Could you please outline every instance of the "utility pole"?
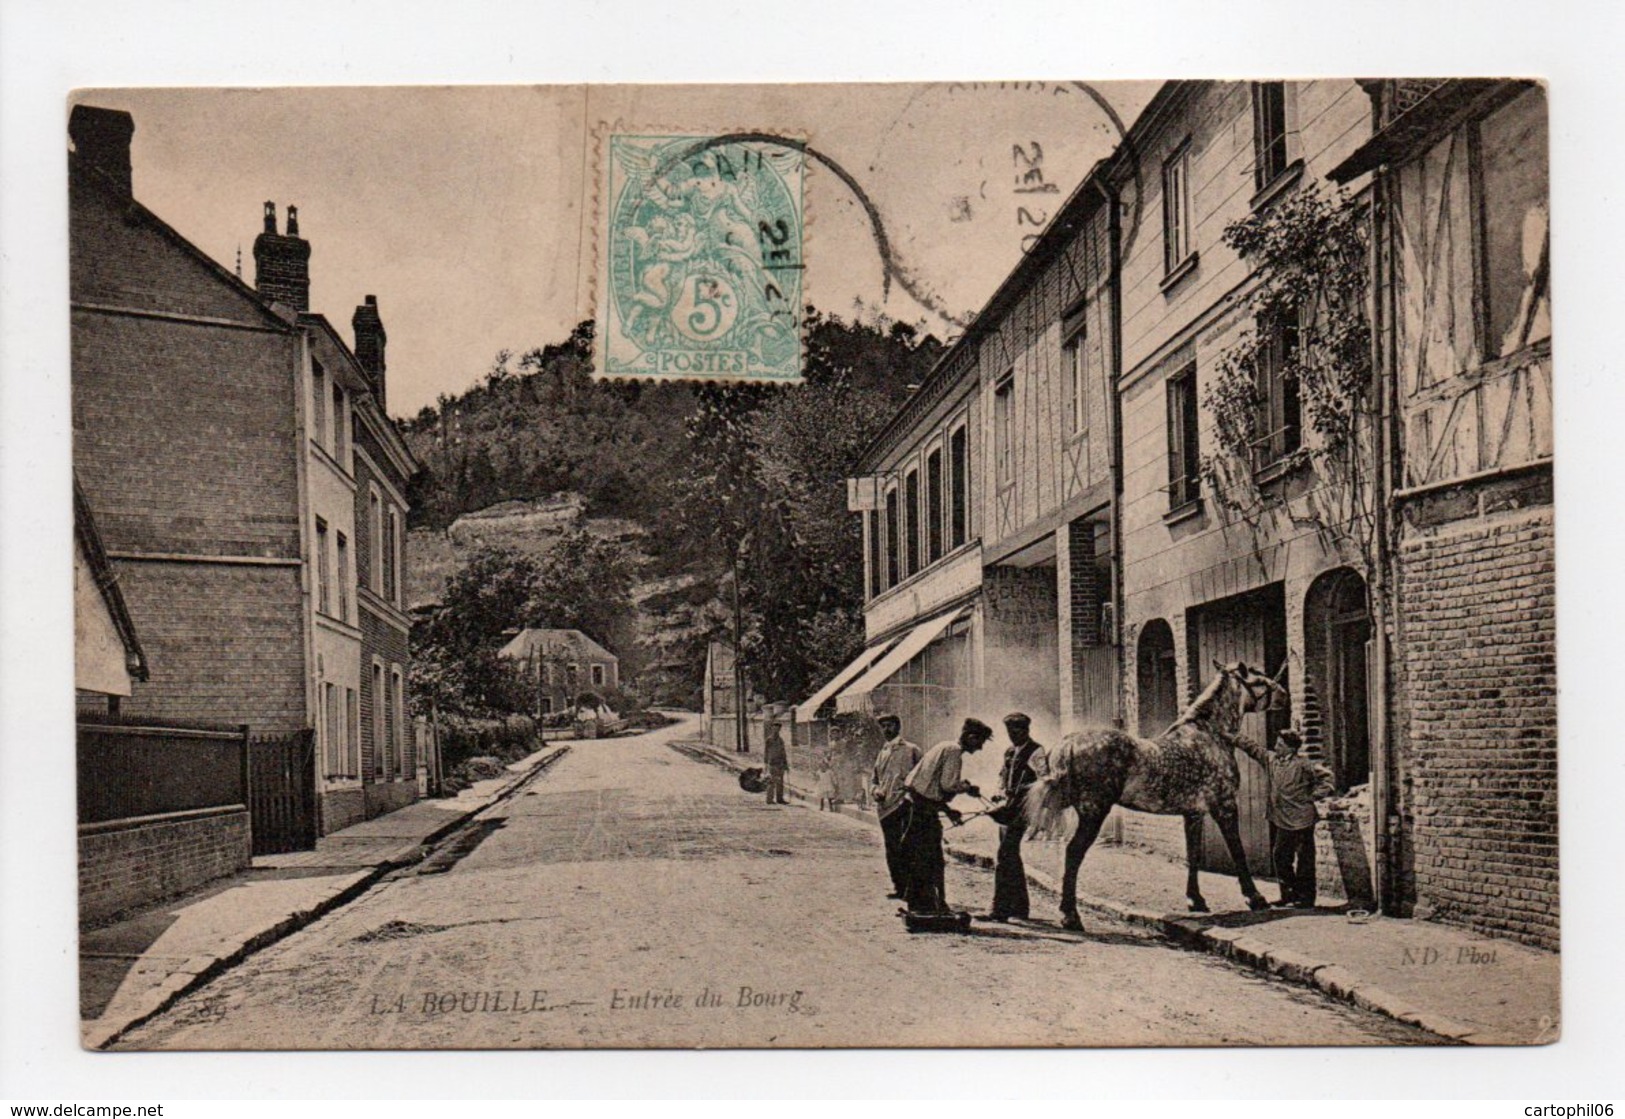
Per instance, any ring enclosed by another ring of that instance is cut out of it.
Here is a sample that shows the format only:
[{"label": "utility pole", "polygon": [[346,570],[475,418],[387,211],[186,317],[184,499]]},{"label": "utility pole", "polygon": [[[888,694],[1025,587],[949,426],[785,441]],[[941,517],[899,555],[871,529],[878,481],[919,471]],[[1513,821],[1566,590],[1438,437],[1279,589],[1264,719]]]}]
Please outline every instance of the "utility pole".
[{"label": "utility pole", "polygon": [[740,561],[745,545],[743,538],[735,550],[733,566],[733,606],[734,620],[733,633],[734,655],[733,659],[736,735],[736,752],[747,753],[749,749],[746,722],[746,692],[742,653],[742,612],[740,590]]}]

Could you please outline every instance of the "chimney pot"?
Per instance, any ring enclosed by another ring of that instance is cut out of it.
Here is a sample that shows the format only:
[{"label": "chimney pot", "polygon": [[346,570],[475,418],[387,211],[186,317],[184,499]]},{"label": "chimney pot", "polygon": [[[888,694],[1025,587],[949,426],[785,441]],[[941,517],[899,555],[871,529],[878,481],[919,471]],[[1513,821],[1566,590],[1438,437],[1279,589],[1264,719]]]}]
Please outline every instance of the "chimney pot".
[{"label": "chimney pot", "polygon": [[310,244],[298,235],[296,206],[288,205],[288,231],[286,235],[276,233],[275,204],[268,201],[265,205],[265,229],[255,240],[253,250],[256,267],[255,285],[258,292],[267,299],[284,305],[301,314],[309,310],[309,270]]}]

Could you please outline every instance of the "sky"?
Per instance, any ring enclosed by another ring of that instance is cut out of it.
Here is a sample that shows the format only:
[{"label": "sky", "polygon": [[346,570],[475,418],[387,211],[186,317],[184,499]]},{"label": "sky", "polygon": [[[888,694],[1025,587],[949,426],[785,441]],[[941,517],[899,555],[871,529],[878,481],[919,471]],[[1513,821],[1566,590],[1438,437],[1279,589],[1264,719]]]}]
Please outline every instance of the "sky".
[{"label": "sky", "polygon": [[[797,137],[845,171],[870,199],[923,304],[887,278],[869,221],[856,195],[820,160],[809,160],[805,192],[806,296],[816,307],[843,315],[880,313],[951,338],[1018,261],[1022,243],[1117,142],[1116,118],[1129,124],[1158,87],[1154,82],[1097,83],[1088,90],[1073,82],[1018,83],[367,87],[81,90],[74,101],[128,110],[136,121],[132,156],[135,197],[214,258],[254,282],[252,248],[266,201],[298,207],[301,234],[311,243],[311,309],[326,314],[348,337],[350,314],[366,294],[376,295],[388,334],[389,411],[402,417],[480,380],[496,355],[561,341],[592,309],[601,138],[611,132],[698,134],[751,130]],[[1016,193],[1019,178],[1036,168],[1053,192]]]}]

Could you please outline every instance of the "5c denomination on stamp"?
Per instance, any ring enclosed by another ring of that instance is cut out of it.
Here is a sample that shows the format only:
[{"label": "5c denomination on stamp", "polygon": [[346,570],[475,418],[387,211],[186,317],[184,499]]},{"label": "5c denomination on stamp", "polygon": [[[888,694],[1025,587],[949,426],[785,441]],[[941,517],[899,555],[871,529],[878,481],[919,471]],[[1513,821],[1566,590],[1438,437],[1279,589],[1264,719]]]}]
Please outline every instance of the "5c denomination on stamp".
[{"label": "5c denomination on stamp", "polygon": [[664,379],[795,381],[801,378],[804,154],[799,145],[753,134],[748,140],[722,136],[615,134],[606,141],[596,314],[600,332],[595,371],[599,376]]}]

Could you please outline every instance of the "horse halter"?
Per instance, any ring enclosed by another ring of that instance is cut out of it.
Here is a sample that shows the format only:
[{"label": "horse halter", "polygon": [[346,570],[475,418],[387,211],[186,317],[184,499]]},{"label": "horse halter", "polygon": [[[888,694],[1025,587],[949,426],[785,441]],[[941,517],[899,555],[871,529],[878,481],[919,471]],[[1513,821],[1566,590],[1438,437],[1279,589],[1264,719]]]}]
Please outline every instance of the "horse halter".
[{"label": "horse halter", "polygon": [[1262,673],[1247,668],[1245,676],[1240,671],[1230,673],[1248,694],[1242,708],[1243,713],[1262,713],[1272,710],[1275,694],[1282,690],[1280,682],[1286,671],[1286,663],[1284,662],[1274,678],[1264,677]]}]

